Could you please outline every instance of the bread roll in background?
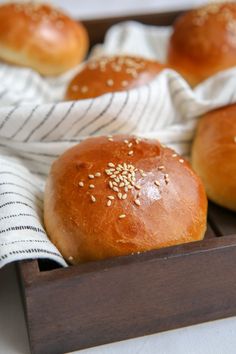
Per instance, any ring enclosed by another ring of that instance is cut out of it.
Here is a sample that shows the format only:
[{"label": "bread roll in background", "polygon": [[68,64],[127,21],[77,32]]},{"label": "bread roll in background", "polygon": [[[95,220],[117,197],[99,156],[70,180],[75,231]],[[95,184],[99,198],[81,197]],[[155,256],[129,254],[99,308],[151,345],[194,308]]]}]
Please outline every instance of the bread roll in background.
[{"label": "bread roll in background", "polygon": [[97,260],[140,252],[178,244],[200,240],[204,237],[206,226],[207,200],[204,188],[200,180],[186,161],[172,150],[163,146],[156,140],[139,139],[133,136],[122,136],[89,138],[67,151],[53,163],[46,185],[45,193],[44,216],[45,224],[48,236],[69,263],[74,264],[87,261]]},{"label": "bread roll in background", "polygon": [[61,12],[47,5],[30,2],[31,3],[7,3],[0,6],[0,59],[13,64],[32,68],[43,75],[57,75],[61,74],[80,63],[87,53],[88,47],[88,36],[86,30],[81,23],[77,23]]},{"label": "bread roll in background", "polygon": [[213,111],[204,115],[199,122],[198,127],[192,149],[192,164],[194,169],[201,178],[205,186],[208,197],[213,201],[218,204],[229,209],[236,211],[236,103]]},{"label": "bread roll in background", "polygon": [[122,91],[127,90],[147,84],[156,77],[156,76],[165,66],[157,62],[137,57],[127,56],[114,56],[112,57],[103,57],[89,61],[85,66],[82,71],[77,74],[72,80],[69,85],[65,97],[66,100],[74,100],[92,98],[102,95],[109,92]]},{"label": "bread roll in background", "polygon": [[185,13],[178,18],[174,24],[174,29],[169,43],[168,60],[168,64],[177,71],[193,86],[222,70],[232,67],[236,65],[236,3],[213,3]]}]

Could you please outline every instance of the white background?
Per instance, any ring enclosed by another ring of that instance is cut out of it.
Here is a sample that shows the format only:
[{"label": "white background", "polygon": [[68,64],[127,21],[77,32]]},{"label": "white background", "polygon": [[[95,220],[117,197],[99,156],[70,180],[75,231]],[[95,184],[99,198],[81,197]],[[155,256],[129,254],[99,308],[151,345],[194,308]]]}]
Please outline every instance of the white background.
[{"label": "white background", "polygon": [[[178,9],[183,9],[195,6],[204,3],[208,2],[212,2],[212,0],[206,1],[208,0],[112,0],[45,0],[32,0],[35,2],[45,2],[53,4],[62,8],[75,17],[80,19],[87,18],[92,18],[109,16],[114,15],[134,13],[142,13],[156,11],[162,11]],[[0,4],[7,1],[0,0]]]},{"label": "white background", "polygon": [[[236,354],[236,338],[235,334],[236,326],[236,318],[230,318],[230,319],[218,321],[144,337],[79,352],[85,354],[116,354],[120,353],[135,354],[145,353],[152,354]],[[0,270],[0,354],[29,354],[29,349],[24,318],[15,271],[13,265]],[[58,5],[77,18],[90,18],[133,13],[139,13],[188,8],[204,2],[203,0],[138,0],[131,0],[127,1],[123,0],[116,1],[106,0],[55,0],[50,2]]]}]

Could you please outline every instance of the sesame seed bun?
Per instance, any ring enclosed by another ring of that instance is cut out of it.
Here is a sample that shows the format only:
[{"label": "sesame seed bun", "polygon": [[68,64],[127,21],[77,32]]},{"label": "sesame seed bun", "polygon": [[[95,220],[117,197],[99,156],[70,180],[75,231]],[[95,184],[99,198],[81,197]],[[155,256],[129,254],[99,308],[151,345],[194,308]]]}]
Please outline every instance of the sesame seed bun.
[{"label": "sesame seed bun", "polygon": [[104,94],[110,92],[129,90],[130,89],[147,84],[156,77],[156,76],[165,66],[155,61],[147,60],[142,58],[127,56],[115,56],[113,57],[102,57],[98,59],[94,59],[87,63],[81,72],[80,72],[73,78],[68,87],[65,97],[66,100],[76,100],[80,99],[93,98]]},{"label": "sesame seed bun", "polygon": [[222,206],[236,211],[236,103],[213,111],[204,115],[199,122],[192,150],[192,164],[194,169],[202,179],[206,189],[209,198],[216,203]]},{"label": "sesame seed bun", "polygon": [[176,21],[174,25],[174,30],[170,40],[168,54],[168,64],[177,71],[193,86],[197,84],[218,72],[236,65],[236,3],[220,3],[218,4],[211,4],[188,12],[180,16]]},{"label": "sesame seed bun", "polygon": [[64,14],[48,5],[29,3],[8,3],[0,6],[0,59],[13,64],[32,68],[40,73],[44,75],[57,75],[64,72],[80,63],[86,54],[88,49],[88,38],[86,30],[81,24],[74,21]]},{"label": "sesame seed bun", "polygon": [[187,162],[172,150],[161,145],[157,140],[137,139],[135,136],[122,136],[89,138],[67,151],[54,162],[47,180],[45,192],[44,217],[46,229],[49,237],[68,262],[75,264],[81,262],[104,259],[116,256],[125,255],[193,241],[202,240],[206,229],[206,222],[207,200],[202,183],[192,170]]}]

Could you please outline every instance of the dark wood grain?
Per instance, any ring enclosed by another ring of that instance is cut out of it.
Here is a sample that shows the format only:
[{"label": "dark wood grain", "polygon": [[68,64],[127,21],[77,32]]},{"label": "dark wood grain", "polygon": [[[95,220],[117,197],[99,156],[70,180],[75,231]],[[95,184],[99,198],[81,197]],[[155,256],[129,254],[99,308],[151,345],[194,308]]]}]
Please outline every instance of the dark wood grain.
[{"label": "dark wood grain", "polygon": [[[139,255],[122,257],[63,268],[48,260],[19,262],[17,266],[22,289],[22,293],[32,354],[60,354],[71,351],[162,331],[230,316],[236,315],[236,290],[235,273],[236,251],[236,214],[216,206],[210,203],[207,232],[203,241],[181,245],[143,253]],[[92,44],[101,42],[107,29],[113,24],[120,21],[135,20],[149,24],[170,25],[179,13],[175,12],[167,14],[156,14],[89,21],[84,22],[89,32]]]},{"label": "dark wood grain", "polygon": [[217,205],[213,203],[209,203],[209,208],[208,213],[211,226],[216,234],[217,236],[228,235],[236,234],[236,216],[235,212],[230,211]]},{"label": "dark wood grain", "polygon": [[120,22],[127,21],[137,21],[145,24],[163,26],[172,25],[173,21],[183,12],[178,11],[174,12],[162,13],[157,14],[157,13],[147,14],[131,15],[101,19],[82,21],[86,28],[87,28],[90,40],[90,47],[98,43],[102,43],[104,39],[105,34],[111,26]]},{"label": "dark wood grain", "polygon": [[[232,315],[236,315],[236,288],[234,267],[236,256],[236,236],[213,238],[199,242],[144,253],[140,255],[123,257],[106,261],[91,263],[45,272],[38,272],[34,280],[26,284],[26,302],[32,353],[39,354],[59,354],[74,350],[157,332]],[[21,279],[25,279],[29,266],[34,262],[21,263],[20,268]]]}]

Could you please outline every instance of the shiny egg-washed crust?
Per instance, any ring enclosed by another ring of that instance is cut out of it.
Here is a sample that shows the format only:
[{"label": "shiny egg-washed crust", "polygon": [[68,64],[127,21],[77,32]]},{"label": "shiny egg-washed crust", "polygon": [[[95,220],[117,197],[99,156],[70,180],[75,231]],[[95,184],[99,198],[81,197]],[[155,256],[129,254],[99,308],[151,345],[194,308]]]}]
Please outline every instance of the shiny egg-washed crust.
[{"label": "shiny egg-washed crust", "polygon": [[88,49],[88,35],[83,25],[74,21],[60,11],[53,8],[48,5],[31,3],[8,3],[0,6],[0,59],[13,64],[21,66],[29,67],[44,75],[52,76],[60,74],[75,66],[80,63],[86,54]]},{"label": "shiny egg-washed crust", "polygon": [[89,61],[79,73],[73,78],[68,87],[65,97],[66,100],[76,100],[80,99],[93,98],[104,94],[110,92],[129,90],[146,84],[153,80],[160,71],[166,67],[158,62],[137,57],[127,56],[114,56],[112,57],[103,57]]},{"label": "shiny egg-washed crust", "polygon": [[192,150],[192,164],[194,169],[201,178],[205,186],[209,199],[222,206],[236,211],[236,103],[213,111],[204,115],[199,122]]},{"label": "shiny egg-washed crust", "polygon": [[236,3],[214,4],[206,5],[200,8],[188,12],[182,15],[175,21],[173,34],[170,39],[168,54],[168,65],[177,71],[193,86],[197,84],[218,72],[236,65]]},{"label": "shiny egg-washed crust", "polygon": [[[178,244],[200,240],[204,237],[206,226],[207,202],[205,191],[201,181],[192,170],[189,164],[172,150],[163,146],[156,140],[138,139],[132,136],[122,136],[89,138],[67,151],[53,163],[46,185],[44,211],[45,226],[49,237],[68,262],[75,264],[81,262],[97,260],[140,252]],[[119,168],[127,178],[132,178],[122,170],[121,166],[132,167],[136,179],[132,186],[125,194],[124,187],[119,186],[119,192],[111,185],[111,181],[115,182],[119,173],[113,172]]]}]

